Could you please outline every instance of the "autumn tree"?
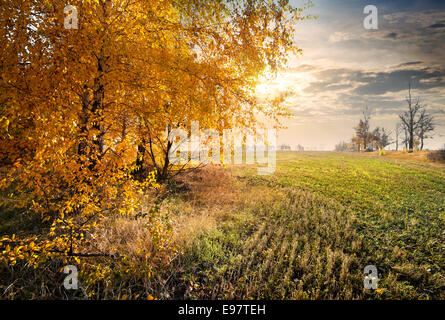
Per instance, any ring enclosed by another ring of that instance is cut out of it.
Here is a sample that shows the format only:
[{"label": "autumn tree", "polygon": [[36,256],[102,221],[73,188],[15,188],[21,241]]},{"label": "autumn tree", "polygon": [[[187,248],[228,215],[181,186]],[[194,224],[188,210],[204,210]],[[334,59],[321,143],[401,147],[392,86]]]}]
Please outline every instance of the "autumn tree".
[{"label": "autumn tree", "polygon": [[352,150],[360,152],[358,151],[360,151],[361,143],[362,143],[360,138],[356,135],[354,135],[351,139],[350,145],[349,146]]},{"label": "autumn tree", "polygon": [[[0,82],[1,98],[10,126],[15,127],[25,121],[30,124],[22,126],[21,135],[33,148],[32,159],[17,158],[1,181],[2,187],[7,188],[13,184],[23,193],[22,199],[13,205],[27,207],[33,212],[40,213],[44,221],[50,221],[50,233],[44,237],[38,235],[23,239],[13,252],[4,251],[13,263],[17,257],[28,257],[35,262],[46,253],[50,256],[60,254],[75,256],[99,253],[84,252],[87,239],[86,234],[94,228],[103,215],[112,213],[131,214],[137,210],[144,191],[154,186],[154,176],[138,183],[129,178],[129,173],[134,165],[135,151],[133,147],[136,134],[134,127],[134,118],[141,107],[139,101],[142,94],[149,92],[157,94],[162,90],[155,91],[150,82],[155,78],[149,66],[152,57],[147,54],[151,48],[161,44],[149,28],[159,27],[163,20],[173,19],[175,15],[167,3],[139,3],[103,1],[73,1],[81,17],[78,29],[70,30],[64,27],[64,13],[65,3],[61,1],[3,1],[1,8],[1,66],[2,76]],[[2,239],[7,248],[19,241]],[[143,10],[145,5],[149,5],[152,11]]]},{"label": "autumn tree", "polygon": [[[355,134],[351,140],[352,148],[360,151],[362,145],[365,151],[371,151],[375,148],[382,149],[391,144],[390,139],[390,134],[392,133],[386,131],[384,127],[377,127],[371,131],[370,128],[371,111],[367,106],[363,111],[363,119],[360,119],[359,124],[355,128]],[[339,149],[341,146],[339,144]]]},{"label": "autumn tree", "polygon": [[372,131],[371,136],[371,140],[376,147],[380,150],[384,149],[387,146],[391,143],[390,140],[390,133],[389,133],[383,128],[377,127]]},{"label": "autumn tree", "polygon": [[[144,168],[158,171],[158,180],[162,182],[175,172],[180,171],[183,167],[170,162],[169,157],[173,144],[169,137],[173,129],[183,129],[190,133],[191,121],[197,121],[200,127],[213,129],[220,133],[226,128],[249,128],[254,129],[260,127],[259,119],[266,118],[276,121],[282,116],[287,116],[289,112],[280,106],[285,96],[261,104],[255,97],[255,88],[258,83],[258,76],[265,72],[275,72],[285,64],[288,54],[301,52],[294,45],[291,38],[295,21],[308,18],[301,13],[303,8],[297,9],[290,7],[287,2],[248,1],[250,2],[183,2],[181,12],[188,13],[192,18],[184,16],[179,27],[169,31],[185,45],[178,56],[178,43],[170,51],[163,47],[162,64],[168,80],[163,98],[146,102],[151,106],[146,110],[155,110],[151,113],[140,114],[140,136],[139,155],[140,159],[138,173]],[[213,10],[204,10],[201,15],[192,14],[196,6]]]},{"label": "autumn tree", "polygon": [[[68,29],[64,26],[66,1],[16,1],[0,0],[0,95],[2,130],[0,139],[2,146],[32,146],[29,156],[15,156],[0,182],[2,189],[17,188],[24,194],[13,203],[38,213],[51,225],[48,236],[39,235],[21,239],[3,238],[0,245],[10,249],[3,252],[10,261],[26,256],[37,262],[43,254],[85,255],[87,234],[99,224],[104,215],[114,214],[135,215],[147,189],[156,187],[154,171],[163,176],[171,166],[166,156],[169,151],[168,131],[196,120],[206,127],[219,130],[237,126],[253,127],[261,116],[274,120],[287,113],[279,103],[258,103],[253,93],[261,73],[275,71],[286,63],[288,54],[301,52],[292,41],[295,22],[307,18],[302,13],[310,1],[302,8],[294,8],[286,1],[226,1],[147,0],[137,1],[115,0],[74,0],[69,3],[78,9],[78,29]],[[144,175],[139,174],[145,165],[154,172]],[[19,243],[20,251],[11,246]]]}]

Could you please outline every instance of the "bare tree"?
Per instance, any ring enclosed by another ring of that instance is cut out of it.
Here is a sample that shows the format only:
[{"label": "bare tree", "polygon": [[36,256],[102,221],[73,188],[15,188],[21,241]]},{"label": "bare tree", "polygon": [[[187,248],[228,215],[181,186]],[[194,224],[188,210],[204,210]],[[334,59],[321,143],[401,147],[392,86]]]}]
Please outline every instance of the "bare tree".
[{"label": "bare tree", "polygon": [[406,101],[408,104],[408,110],[399,115],[401,122],[406,134],[406,140],[407,146],[410,152],[412,152],[414,147],[415,134],[419,127],[419,121],[421,112],[423,107],[420,103],[420,98],[413,99],[411,95],[411,83],[409,86],[408,98],[407,96]]},{"label": "bare tree", "polygon": [[405,150],[408,150],[408,135],[406,127],[402,124],[403,131],[404,133],[404,137],[402,141],[402,142],[405,146]]},{"label": "bare tree", "polygon": [[360,119],[359,123],[356,128],[355,126],[356,135],[357,139],[356,139],[358,147],[358,151],[360,151],[360,145],[362,142],[365,152],[367,148],[372,136],[370,132],[369,131],[370,128],[371,110],[366,106],[363,111],[363,119]]},{"label": "bare tree", "polygon": [[424,108],[421,112],[416,133],[416,134],[420,140],[420,150],[423,150],[424,144],[424,139],[430,138],[432,136],[428,134],[434,130],[434,124],[432,115],[427,113],[425,109]]},{"label": "bare tree", "polygon": [[395,141],[396,145],[396,151],[398,151],[399,136],[401,128],[401,127],[400,123],[397,123],[395,131],[396,137]]}]

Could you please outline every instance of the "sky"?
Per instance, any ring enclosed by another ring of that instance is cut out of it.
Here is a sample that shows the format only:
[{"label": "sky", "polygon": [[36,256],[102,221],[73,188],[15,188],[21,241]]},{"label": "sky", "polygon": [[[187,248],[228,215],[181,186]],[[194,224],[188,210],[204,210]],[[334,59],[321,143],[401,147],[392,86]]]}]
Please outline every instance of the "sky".
[{"label": "sky", "polygon": [[[287,68],[281,71],[276,78],[258,86],[258,95],[272,94],[281,91],[292,91],[286,103],[294,117],[283,122],[288,128],[278,132],[278,144],[289,144],[292,148],[301,143],[306,149],[319,150],[332,150],[337,143],[343,140],[349,141],[366,105],[372,110],[371,128],[379,126],[394,132],[396,124],[399,120],[398,116],[407,106],[405,99],[407,95],[410,82],[412,87],[412,95],[419,98],[429,112],[434,115],[437,128],[433,138],[425,141],[425,148],[434,149],[442,147],[445,143],[445,1],[425,1],[397,0],[393,1],[331,0],[313,0],[315,6],[307,12],[319,18],[296,23],[295,44],[303,50],[303,55],[290,58]],[[375,5],[378,10],[378,30],[368,30],[364,28],[363,21],[367,15],[362,12],[367,5]]]}]

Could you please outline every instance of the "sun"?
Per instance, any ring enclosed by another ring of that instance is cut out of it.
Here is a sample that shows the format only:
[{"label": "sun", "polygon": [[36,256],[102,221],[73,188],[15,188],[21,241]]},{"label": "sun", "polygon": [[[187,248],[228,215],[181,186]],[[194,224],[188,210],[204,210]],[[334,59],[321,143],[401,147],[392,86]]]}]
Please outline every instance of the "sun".
[{"label": "sun", "polygon": [[291,91],[296,95],[300,95],[300,96],[304,94],[304,90],[311,81],[311,77],[306,73],[301,73],[291,72],[284,70],[286,71],[278,72],[276,75],[269,72],[264,74],[260,77],[259,82],[255,89],[255,92],[258,97],[272,97],[277,95],[282,92],[287,91]]}]

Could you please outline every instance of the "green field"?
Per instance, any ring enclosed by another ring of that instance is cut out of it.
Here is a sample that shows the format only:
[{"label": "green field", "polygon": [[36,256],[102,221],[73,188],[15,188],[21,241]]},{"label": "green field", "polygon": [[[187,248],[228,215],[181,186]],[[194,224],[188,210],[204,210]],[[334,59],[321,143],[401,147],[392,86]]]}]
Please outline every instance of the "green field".
[{"label": "green field", "polygon": [[[445,169],[428,164],[348,153],[316,152],[292,153],[278,153],[277,169],[274,175],[258,176],[254,167],[232,167],[233,190],[238,190],[238,196],[230,215],[225,215],[215,228],[207,231],[189,244],[181,263],[184,270],[181,280],[187,279],[191,284],[184,297],[193,298],[298,299],[354,299],[358,298],[385,299],[420,299],[445,298]],[[378,290],[365,290],[363,268],[368,265],[374,265],[379,269]]]},{"label": "green field", "polygon": [[[132,263],[132,269],[121,269],[126,265],[106,258],[84,258],[79,267],[86,261],[92,266],[101,265],[102,271],[88,280],[80,273],[80,282],[84,284],[85,292],[68,293],[60,289],[63,276],[60,272],[63,261],[49,261],[35,270],[23,264],[1,268],[0,298],[51,298],[138,299],[143,298],[176,299],[445,299],[445,171],[443,165],[352,153],[314,152],[287,152],[277,154],[277,170],[272,176],[258,176],[256,166],[210,167],[190,174],[167,186],[167,191],[156,207],[165,221],[170,221],[172,242],[177,248],[176,253],[162,263],[145,258],[152,248],[145,218],[131,217],[111,217],[95,246],[107,250],[125,254]],[[39,219],[26,212],[12,211],[4,207],[1,211],[1,234],[39,232]],[[378,290],[364,290],[364,267],[371,264],[378,268]]]}]

